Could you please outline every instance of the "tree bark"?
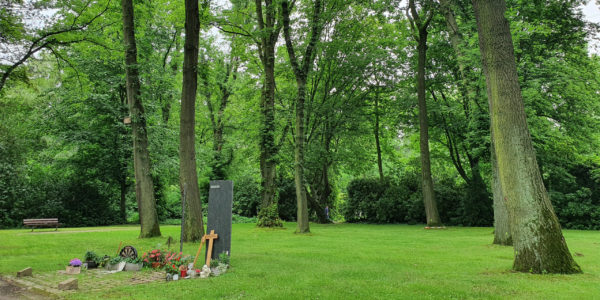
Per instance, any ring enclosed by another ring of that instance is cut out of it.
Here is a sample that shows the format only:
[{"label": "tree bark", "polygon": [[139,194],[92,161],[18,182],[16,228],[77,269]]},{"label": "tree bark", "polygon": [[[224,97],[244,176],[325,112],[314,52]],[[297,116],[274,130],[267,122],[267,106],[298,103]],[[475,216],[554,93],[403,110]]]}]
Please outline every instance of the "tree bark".
[{"label": "tree bark", "polygon": [[494,146],[492,137],[491,153],[492,173],[493,177],[492,181],[494,216],[494,239],[493,244],[512,246],[513,244],[511,231],[507,207],[503,199],[502,188],[500,181],[498,170],[498,165],[496,159]]},{"label": "tree bark", "polygon": [[260,40],[258,44],[260,58],[263,65],[264,73],[264,81],[260,106],[261,106],[262,126],[260,134],[260,159],[262,194],[261,205],[259,216],[258,226],[269,227],[282,225],[278,217],[276,198],[276,189],[275,182],[277,159],[277,149],[274,138],[275,130],[275,110],[274,106],[275,94],[275,77],[274,73],[275,65],[275,48],[277,39],[279,35],[279,29],[276,28],[276,7],[272,0],[265,0],[265,11],[263,14],[263,6],[261,0],[255,0],[255,2]]},{"label": "tree bark", "polygon": [[183,241],[188,242],[200,240],[204,234],[201,199],[198,185],[197,168],[195,153],[195,114],[197,87],[199,31],[199,8],[197,0],[185,0],[185,32],[183,74],[182,92],[180,116],[180,147],[179,151],[180,167],[179,177],[182,203],[185,203],[185,219],[182,237]]},{"label": "tree bark", "polygon": [[304,162],[305,142],[304,113],[304,109],[306,89],[306,84],[305,79],[296,80],[298,85],[297,90],[298,91],[296,106],[296,126],[295,149],[295,182],[297,201],[297,224],[296,233],[309,233],[310,231],[309,225],[307,197],[304,179]]},{"label": "tree bark", "polygon": [[562,234],[561,228],[543,184],[527,124],[523,101],[519,84],[509,24],[504,15],[506,8],[504,0],[473,0],[473,4],[479,33],[479,42],[486,81],[496,158],[499,178],[511,225],[515,256],[513,267],[515,271],[538,273],[580,273],[581,269],[573,259]]},{"label": "tree bark", "polygon": [[422,191],[427,221],[427,226],[441,226],[442,224],[438,213],[434,190],[433,181],[431,173],[428,126],[427,108],[425,94],[426,90],[425,85],[425,71],[428,33],[427,29],[433,15],[433,11],[427,11],[424,20],[418,14],[415,5],[414,0],[410,0],[409,4],[412,16],[411,22],[414,30],[417,35],[418,64],[417,67],[417,88],[419,116],[420,146],[420,156],[422,172]]},{"label": "tree bark", "polygon": [[126,81],[127,98],[132,120],[133,143],[136,196],[138,207],[141,227],[140,238],[145,238],[159,236],[161,235],[156,208],[156,203],[154,195],[152,178],[150,172],[150,162],[148,148],[148,142],[144,109],[141,101],[140,88],[139,73],[137,65],[137,51],[134,30],[134,13],[132,0],[121,0],[122,9],[123,29],[125,47]]}]

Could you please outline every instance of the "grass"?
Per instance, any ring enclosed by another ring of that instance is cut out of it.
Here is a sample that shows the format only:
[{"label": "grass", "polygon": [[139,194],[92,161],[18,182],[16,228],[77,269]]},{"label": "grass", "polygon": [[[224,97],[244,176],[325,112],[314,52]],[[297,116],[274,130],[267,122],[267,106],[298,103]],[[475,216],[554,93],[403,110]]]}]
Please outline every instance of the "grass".
[{"label": "grass", "polygon": [[[450,228],[446,230],[424,230],[423,226],[338,224],[332,225],[311,224],[312,235],[293,235],[295,223],[287,223],[284,230],[259,229],[252,224],[233,224],[231,271],[221,277],[142,285],[118,287],[111,290],[88,293],[80,292],[67,296],[73,299],[210,299],[218,298],[231,299],[464,299],[477,298],[504,299],[592,299],[600,297],[600,232],[565,230],[565,236],[571,251],[584,254],[575,258],[585,272],[579,275],[537,275],[511,272],[512,248],[492,245],[492,228]],[[89,249],[98,253],[115,255],[120,241],[144,251],[166,241],[166,235],[179,239],[179,226],[161,226],[164,238],[138,239],[139,228],[135,226],[60,229],[58,234],[48,233],[31,233],[27,230],[0,230],[0,274],[13,274],[24,267],[33,266],[36,272],[60,270],[72,257],[80,257]],[[194,254],[199,244],[184,244],[184,253]]]}]

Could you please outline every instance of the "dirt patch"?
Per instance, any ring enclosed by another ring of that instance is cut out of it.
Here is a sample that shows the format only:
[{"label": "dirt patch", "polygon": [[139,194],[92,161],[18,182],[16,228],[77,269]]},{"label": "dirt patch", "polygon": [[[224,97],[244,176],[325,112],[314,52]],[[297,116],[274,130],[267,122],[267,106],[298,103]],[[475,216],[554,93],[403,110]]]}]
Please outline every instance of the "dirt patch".
[{"label": "dirt patch", "polygon": [[0,300],[19,300],[23,299],[42,300],[52,299],[32,292],[28,290],[18,286],[16,286],[5,281],[0,278]]},{"label": "dirt patch", "polygon": [[[165,283],[165,274],[162,272],[157,272],[153,270],[144,270],[137,272],[119,272],[109,271],[102,269],[93,269],[89,270],[84,270],[79,274],[72,275],[66,274],[64,270],[45,272],[35,272],[33,276],[19,277],[19,278],[9,275],[3,276],[4,282],[22,290],[10,290],[11,297],[7,298],[0,297],[0,300],[17,299],[50,299],[46,297],[61,298],[69,294],[76,293],[79,291],[90,291],[109,290],[119,286],[154,283],[159,282]],[[71,278],[76,278],[78,281],[78,290],[58,290],[59,283]],[[25,291],[35,292],[47,296],[43,297],[34,298],[23,296]],[[7,287],[7,294],[10,292]],[[0,291],[1,296],[3,291]]]}]

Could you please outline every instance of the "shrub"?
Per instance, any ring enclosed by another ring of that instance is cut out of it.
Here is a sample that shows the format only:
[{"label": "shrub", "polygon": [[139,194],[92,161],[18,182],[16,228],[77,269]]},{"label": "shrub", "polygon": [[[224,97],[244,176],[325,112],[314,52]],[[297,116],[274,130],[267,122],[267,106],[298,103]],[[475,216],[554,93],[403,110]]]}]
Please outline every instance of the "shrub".
[{"label": "shrub", "polygon": [[[378,179],[358,179],[351,181],[348,187],[348,197],[342,209],[347,222],[390,223],[404,223],[413,224],[426,222],[419,175],[408,173],[396,180],[386,179],[382,181]],[[438,210],[443,223],[449,225],[484,226],[492,225],[493,215],[490,196],[486,189],[480,189],[476,192],[465,185],[457,185],[452,177],[440,181],[434,185]]]},{"label": "shrub", "polygon": [[274,203],[273,204],[263,209],[259,212],[257,226],[260,227],[282,227],[283,225],[282,221],[280,220],[278,214],[277,205],[278,204]]}]

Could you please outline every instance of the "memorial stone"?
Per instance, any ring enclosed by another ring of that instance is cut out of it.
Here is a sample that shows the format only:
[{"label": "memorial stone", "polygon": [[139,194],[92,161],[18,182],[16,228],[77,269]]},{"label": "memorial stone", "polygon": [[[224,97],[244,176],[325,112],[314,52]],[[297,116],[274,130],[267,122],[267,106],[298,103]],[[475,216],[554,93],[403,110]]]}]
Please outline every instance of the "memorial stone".
[{"label": "memorial stone", "polygon": [[233,182],[224,180],[210,181],[209,200],[207,222],[207,232],[214,230],[217,235],[218,233],[218,238],[214,240],[212,255],[212,259],[216,259],[223,252],[230,254],[231,242],[232,218],[233,188]]},{"label": "memorial stone", "polygon": [[61,290],[74,290],[78,289],[78,280],[75,278],[70,278],[58,284],[58,289]]},{"label": "memorial stone", "polygon": [[29,267],[17,272],[17,277],[33,276],[32,275],[32,269],[33,268]]}]

